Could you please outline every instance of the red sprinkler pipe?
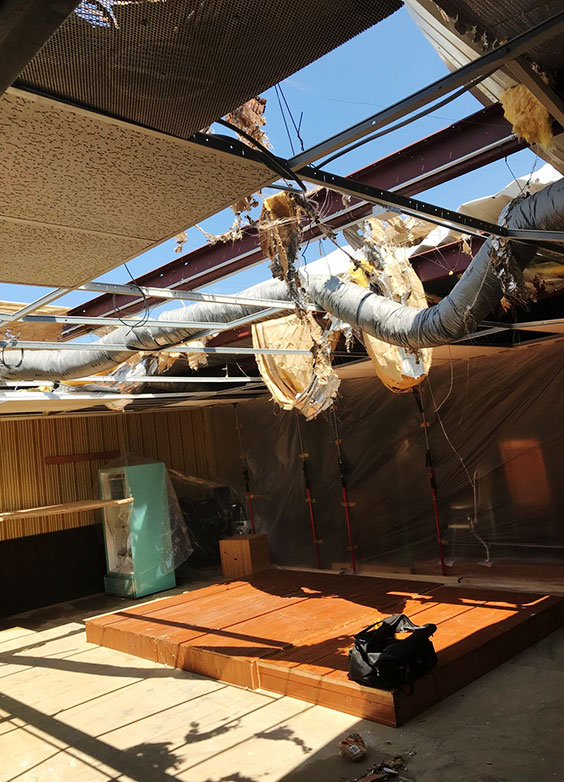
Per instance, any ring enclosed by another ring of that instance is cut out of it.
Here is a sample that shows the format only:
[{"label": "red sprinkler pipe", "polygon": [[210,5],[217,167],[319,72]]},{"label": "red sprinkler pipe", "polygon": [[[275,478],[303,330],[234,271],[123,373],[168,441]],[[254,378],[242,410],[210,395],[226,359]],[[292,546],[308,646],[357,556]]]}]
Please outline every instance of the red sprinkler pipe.
[{"label": "red sprinkler pipe", "polygon": [[247,463],[242,441],[241,428],[239,421],[236,402],[233,405],[235,414],[236,426],[240,450],[240,456],[242,463],[243,476],[245,484],[247,505],[248,505],[249,519],[251,526],[252,534],[256,534],[256,530],[252,500],[252,495],[250,491],[250,478]]},{"label": "red sprinkler pipe", "polygon": [[341,440],[339,436],[336,414],[333,407],[331,410],[335,435],[335,443],[337,447],[339,469],[343,500],[342,504],[345,510],[346,525],[349,544],[348,548],[350,552],[351,566],[354,573],[356,571],[355,546],[353,542],[352,527],[349,509],[351,505],[348,494],[346,471],[346,464],[341,447]]},{"label": "red sprinkler pipe", "polygon": [[321,562],[319,546],[320,542],[317,535],[315,517],[313,507],[314,499],[312,498],[308,472],[306,462],[307,458],[309,458],[309,454],[305,452],[299,417],[299,413],[296,413],[296,417],[299,440],[300,450],[299,456],[302,461],[302,467],[306,492],[306,502],[308,505],[317,565],[318,568],[321,568]]},{"label": "red sprinkler pipe", "polygon": [[436,482],[432,454],[427,431],[428,425],[419,388],[413,388],[413,392],[415,400],[422,418],[422,427],[424,432],[426,447],[426,466],[428,470],[432,499],[437,541],[442,575],[447,575],[444,557],[443,543],[441,533],[437,499]]},{"label": "red sprinkler pipe", "polygon": [[317,567],[321,569],[321,562],[319,546],[319,542],[317,536],[315,518],[313,510],[313,501],[309,487],[306,487],[306,501],[308,505],[311,524],[312,530],[312,534],[314,543]]}]

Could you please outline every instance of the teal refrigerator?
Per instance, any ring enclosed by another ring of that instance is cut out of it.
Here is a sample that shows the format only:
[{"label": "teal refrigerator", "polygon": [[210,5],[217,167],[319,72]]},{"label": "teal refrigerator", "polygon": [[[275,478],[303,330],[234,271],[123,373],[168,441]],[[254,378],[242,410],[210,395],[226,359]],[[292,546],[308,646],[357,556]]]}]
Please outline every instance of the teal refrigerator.
[{"label": "teal refrigerator", "polygon": [[174,559],[165,466],[161,461],[144,464],[106,468],[99,470],[99,482],[102,499],[118,499],[133,497],[133,503],[104,508],[104,534],[106,551],[107,573],[104,580],[106,592],[122,596],[139,597],[175,587]]}]

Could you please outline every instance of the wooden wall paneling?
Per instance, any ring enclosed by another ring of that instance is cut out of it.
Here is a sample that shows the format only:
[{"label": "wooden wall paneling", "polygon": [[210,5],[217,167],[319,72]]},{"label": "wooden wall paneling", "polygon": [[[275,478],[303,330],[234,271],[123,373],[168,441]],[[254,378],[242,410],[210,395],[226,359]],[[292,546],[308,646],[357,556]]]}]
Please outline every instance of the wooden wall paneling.
[{"label": "wooden wall paneling", "polygon": [[142,422],[143,415],[125,415],[124,422],[127,434],[127,440],[129,452],[130,455],[142,455],[143,451]]},{"label": "wooden wall paneling", "polygon": [[206,453],[207,444],[206,443],[206,435],[204,411],[199,409],[195,418],[194,435],[195,450],[196,454],[197,474],[199,477],[206,478],[210,477],[209,465]]},{"label": "wooden wall paneling", "polygon": [[[1,506],[3,510],[17,509],[19,500],[20,489],[18,483],[18,471],[17,442],[15,428],[7,421],[0,421],[0,434],[2,445],[0,449],[0,461],[1,477],[0,496]],[[0,525],[0,534],[3,540],[18,536],[19,526],[17,522],[8,521]]]},{"label": "wooden wall paneling", "polygon": [[[43,494],[44,476],[38,459],[37,444],[35,438],[35,428],[32,420],[23,420],[18,422],[17,433],[18,478],[20,486],[20,494],[25,497],[25,501],[30,503],[29,507],[33,507]],[[28,519],[23,525],[28,534],[37,534],[43,531],[42,518]]]},{"label": "wooden wall paneling", "polygon": [[205,462],[203,458],[203,444],[201,416],[198,411],[196,415],[192,416],[193,456],[193,474],[203,478],[207,477],[206,475]]},{"label": "wooden wall paneling", "polygon": [[180,428],[183,442],[184,464],[184,473],[189,476],[197,474],[195,459],[194,439],[193,428],[193,415],[187,411],[182,411],[179,413],[181,425]]},{"label": "wooden wall paneling", "polygon": [[171,462],[169,466],[173,469],[184,473],[184,455],[181,431],[180,430],[180,413],[177,411],[172,411],[166,414],[168,421],[168,435],[170,447],[170,454]]},{"label": "wooden wall paneling", "polygon": [[[43,462],[45,456],[54,456],[63,454],[62,450],[56,447],[57,443],[55,429],[57,423],[55,419],[36,420],[36,433],[37,439],[40,444],[37,455]],[[58,503],[62,496],[59,479],[60,475],[55,465],[45,465],[43,490],[44,494],[44,500],[43,504],[50,505]],[[22,497],[19,507],[23,508],[32,506],[24,504],[26,498]]]},{"label": "wooden wall paneling", "polygon": [[[94,479],[95,469],[99,463],[98,459],[93,461],[81,461],[72,463],[76,481],[76,500],[81,500],[93,498],[97,496],[96,488],[94,484]],[[71,445],[71,450],[67,453],[87,453],[91,451],[86,423],[86,418],[70,418],[71,425],[71,433],[75,446]],[[88,521],[93,523],[97,517],[92,511],[82,511],[76,515],[81,525]],[[65,518],[65,524],[69,523]]]},{"label": "wooden wall paneling", "polygon": [[169,413],[163,413],[151,414],[155,425],[156,445],[156,458],[171,467],[173,466],[171,458],[171,450],[169,440]]},{"label": "wooden wall paneling", "polygon": [[157,458],[157,451],[154,415],[148,415],[146,414],[142,416],[143,453],[142,455],[148,458],[155,459]]},{"label": "wooden wall paneling", "polygon": [[[210,411],[197,409],[135,414],[40,418],[0,421],[0,512],[90,499],[97,496],[97,473],[107,460],[101,458],[45,464],[46,457],[99,453],[126,448],[129,454],[164,461],[167,466],[185,474],[205,478],[215,478],[215,457]],[[5,520],[0,526],[0,540],[57,531],[95,523],[100,518],[99,513],[93,511],[30,519]]]},{"label": "wooden wall paneling", "polygon": [[124,437],[121,430],[121,419],[123,414],[119,415],[114,415],[101,418],[102,426],[102,439],[104,446],[111,450],[119,451],[119,456],[109,460],[104,460],[98,464],[98,469],[109,462],[118,464],[121,461],[120,456],[124,455],[122,451],[124,443]]},{"label": "wooden wall paneling", "polygon": [[209,409],[204,409],[202,412],[204,424],[204,439],[205,453],[207,465],[207,477],[210,478],[217,476],[217,464],[215,456],[215,452],[213,432],[212,411]]},{"label": "wooden wall paneling", "polygon": [[103,452],[106,448],[106,444],[104,440],[102,429],[104,423],[102,416],[86,417],[87,427],[87,436],[89,444],[89,449],[93,452]]},{"label": "wooden wall paneling", "polygon": [[[76,465],[72,463],[63,464],[54,466],[52,468],[58,471],[61,490],[61,496],[60,501],[74,502],[80,499],[78,491],[76,472]],[[59,449],[59,453],[67,454],[75,451],[81,448],[82,444],[74,440],[72,427],[74,419],[70,418],[55,419],[57,440],[55,448]],[[77,514],[71,514],[65,520],[61,517],[57,517],[56,525],[55,529],[59,530],[63,529],[65,524],[69,526],[80,526],[80,520]]]},{"label": "wooden wall paneling", "polygon": [[118,445],[117,449],[120,453],[120,457],[125,457],[129,452],[129,444],[127,428],[125,420],[126,416],[123,412],[121,415],[111,417],[115,420]]}]

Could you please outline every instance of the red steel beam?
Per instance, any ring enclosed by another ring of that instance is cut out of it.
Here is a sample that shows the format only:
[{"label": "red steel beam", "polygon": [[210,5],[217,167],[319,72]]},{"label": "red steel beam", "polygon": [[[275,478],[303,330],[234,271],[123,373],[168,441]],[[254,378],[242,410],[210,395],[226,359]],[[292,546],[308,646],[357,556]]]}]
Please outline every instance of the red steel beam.
[{"label": "red steel beam", "polygon": [[[504,157],[526,147],[525,143],[513,137],[511,127],[505,119],[500,105],[496,104],[481,110],[350,175],[351,179],[386,189],[392,189],[405,195],[413,195]],[[242,239],[226,244],[205,245],[135,279],[138,285],[189,290],[202,287],[265,259],[259,248],[256,229],[245,229]],[[372,206],[353,198],[345,205],[340,194],[323,188],[314,192],[312,196],[323,215],[334,215],[324,224],[335,230],[371,214]],[[93,317],[117,315],[116,307],[121,315],[134,313],[160,301],[152,298],[145,301],[133,296],[103,294],[69,311],[72,315]],[[426,270],[433,268],[431,278],[435,278],[434,264],[420,263],[421,279],[426,280]],[[65,330],[66,336],[75,336],[93,328],[85,326]],[[319,227],[313,226],[305,234],[305,239],[313,239],[320,234]]]},{"label": "red steel beam", "polygon": [[465,252],[461,241],[455,241],[412,256],[410,260],[413,267],[420,278],[425,282],[432,282],[465,271],[471,260],[485,241],[479,237],[471,237],[469,241],[471,249],[471,254]]}]

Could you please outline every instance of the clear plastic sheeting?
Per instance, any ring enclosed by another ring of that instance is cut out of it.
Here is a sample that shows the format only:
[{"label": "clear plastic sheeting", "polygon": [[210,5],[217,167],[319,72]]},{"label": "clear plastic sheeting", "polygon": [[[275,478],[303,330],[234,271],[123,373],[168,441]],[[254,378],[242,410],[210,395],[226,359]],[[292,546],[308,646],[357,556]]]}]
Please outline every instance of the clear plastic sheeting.
[{"label": "clear plastic sheeting", "polygon": [[[152,503],[158,493],[159,487],[146,486],[147,496],[147,513],[142,525],[146,525],[146,532],[141,528],[141,535],[147,534],[147,540],[139,542],[146,544],[139,548],[143,553],[135,559],[132,550],[132,517],[135,511],[135,503],[106,510],[106,539],[113,542],[109,545],[108,556],[111,561],[110,553],[115,554],[114,566],[109,562],[111,572],[133,574],[136,564],[155,561],[146,552],[147,545],[157,552],[159,562],[158,569],[159,575],[171,573],[191,556],[193,548],[184,520],[177,495],[168,471],[165,466],[166,504]],[[100,489],[104,497],[115,499],[136,495],[132,475],[127,468],[145,465],[159,465],[158,461],[127,453],[113,460],[101,469]],[[116,510],[116,519],[107,513]],[[136,578],[142,578],[143,574],[136,572]],[[161,517],[154,516],[157,508]]]},{"label": "clear plastic sheeting", "polygon": [[190,562],[191,567],[199,567],[219,563],[220,556],[218,542],[224,537],[251,532],[244,508],[244,498],[229,486],[192,476],[188,476],[171,469],[169,475],[176,494],[193,550]]},{"label": "clear plastic sheeting", "polygon": [[[429,426],[427,430],[436,474],[439,523],[447,565],[468,566],[492,576],[490,565],[514,567],[546,564],[564,565],[564,483],[560,475],[564,452],[564,339],[505,349],[476,349],[473,357],[437,362],[421,389]],[[426,454],[426,444],[419,411],[412,393],[393,395],[374,378],[342,381],[337,411],[340,443],[346,465],[350,519],[358,569],[413,571],[439,573],[438,546]],[[299,443],[296,413],[274,412],[272,403],[263,399],[238,404],[258,532],[267,532],[273,563],[315,567],[315,552],[300,453],[306,457],[322,568],[350,568],[350,554],[334,430],[327,414],[301,425],[304,446]],[[231,409],[215,408],[212,412],[219,480],[243,488],[243,479]],[[456,346],[441,353],[456,356]]]}]

